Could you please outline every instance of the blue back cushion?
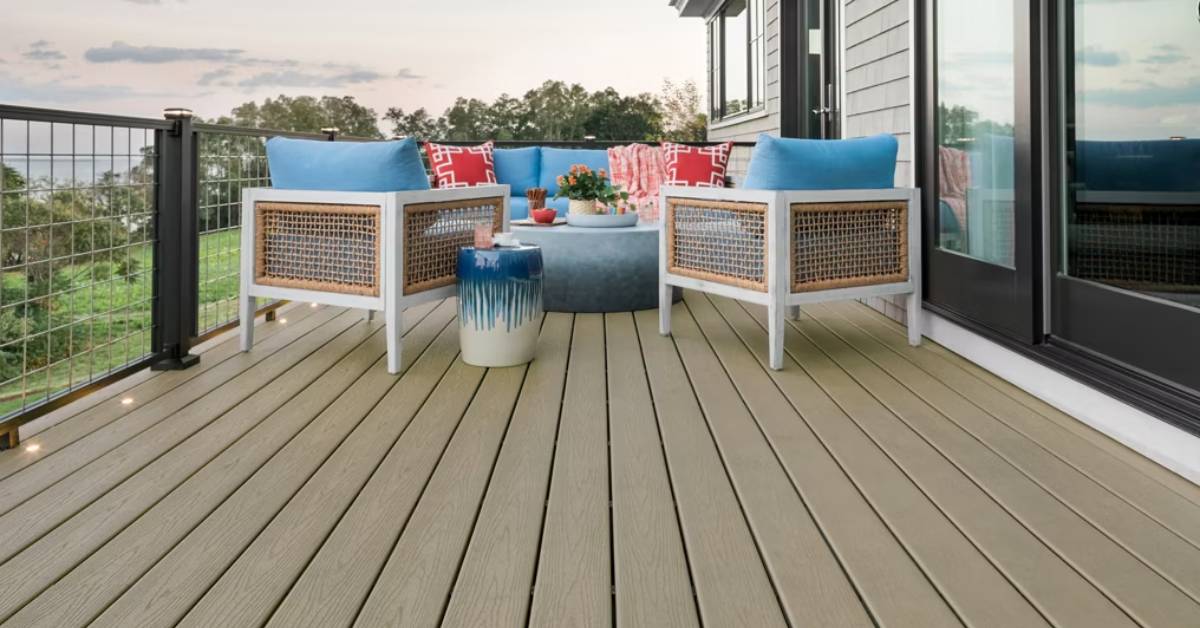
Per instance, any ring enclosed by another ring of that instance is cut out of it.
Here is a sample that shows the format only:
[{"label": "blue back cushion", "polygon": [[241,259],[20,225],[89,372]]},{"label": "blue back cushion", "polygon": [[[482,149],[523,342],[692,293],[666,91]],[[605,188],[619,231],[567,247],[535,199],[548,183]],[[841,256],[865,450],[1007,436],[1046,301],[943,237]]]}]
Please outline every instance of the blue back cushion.
[{"label": "blue back cushion", "polygon": [[572,149],[563,149],[542,147],[541,151],[540,186],[547,189],[549,197],[553,197],[558,191],[556,177],[567,174],[570,167],[575,164],[584,164],[593,170],[610,169],[606,150]]},{"label": "blue back cushion", "polygon": [[509,198],[510,220],[521,220],[529,217],[529,203],[527,197],[514,195]]},{"label": "blue back cushion", "polygon": [[512,196],[524,196],[526,189],[538,187],[541,155],[540,147],[534,147],[507,149],[495,149],[494,154],[494,165],[497,183],[510,185]]},{"label": "blue back cushion", "polygon": [[892,135],[883,134],[866,138],[839,140],[815,140],[783,138],[762,134],[758,139],[752,155],[743,187],[753,189],[787,190],[850,189],[877,189],[894,187],[898,142]]},{"label": "blue back cushion", "polygon": [[1088,190],[1185,192],[1200,191],[1200,140],[1089,141],[1078,141],[1076,161],[1076,177]]},{"label": "blue back cushion", "polygon": [[408,138],[398,141],[376,142],[334,142],[273,137],[265,144],[273,188],[285,189],[374,192],[424,190],[431,188],[415,140]]}]

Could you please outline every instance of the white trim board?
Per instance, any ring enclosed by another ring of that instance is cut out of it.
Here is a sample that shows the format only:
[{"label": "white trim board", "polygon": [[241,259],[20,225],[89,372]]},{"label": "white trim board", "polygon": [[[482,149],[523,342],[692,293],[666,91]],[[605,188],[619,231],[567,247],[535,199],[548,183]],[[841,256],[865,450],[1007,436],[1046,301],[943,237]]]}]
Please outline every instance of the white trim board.
[{"label": "white trim board", "polygon": [[924,316],[926,336],[950,350],[1145,456],[1200,486],[1200,438],[1167,423],[1046,366],[1009,349],[934,313],[926,311]]}]

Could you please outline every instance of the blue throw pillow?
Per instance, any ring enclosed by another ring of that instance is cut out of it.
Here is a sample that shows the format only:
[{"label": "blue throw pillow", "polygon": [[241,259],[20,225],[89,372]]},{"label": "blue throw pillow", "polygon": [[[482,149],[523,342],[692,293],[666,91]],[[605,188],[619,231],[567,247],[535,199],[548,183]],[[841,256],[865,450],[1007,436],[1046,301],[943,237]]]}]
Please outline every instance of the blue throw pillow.
[{"label": "blue throw pillow", "polygon": [[376,142],[334,142],[273,137],[266,144],[269,169],[273,187],[283,189],[376,192],[396,191],[427,190],[430,186],[415,140],[410,138],[398,141]]},{"label": "blue throw pillow", "polygon": [[864,138],[841,140],[815,140],[783,138],[762,134],[758,139],[752,155],[743,187],[753,189],[785,190],[852,189],[877,189],[894,187],[898,142],[893,136],[885,134]]},{"label": "blue throw pillow", "polygon": [[567,174],[571,166],[575,164],[584,164],[593,170],[610,169],[606,150],[570,149],[547,148],[541,148],[540,187],[547,188],[549,198],[558,193],[558,186],[556,180],[558,176]]},{"label": "blue throw pillow", "polygon": [[507,149],[497,149],[493,152],[495,173],[498,183],[510,185],[512,196],[523,196],[527,189],[538,187],[539,181],[539,170],[541,156],[539,147],[534,147]]}]

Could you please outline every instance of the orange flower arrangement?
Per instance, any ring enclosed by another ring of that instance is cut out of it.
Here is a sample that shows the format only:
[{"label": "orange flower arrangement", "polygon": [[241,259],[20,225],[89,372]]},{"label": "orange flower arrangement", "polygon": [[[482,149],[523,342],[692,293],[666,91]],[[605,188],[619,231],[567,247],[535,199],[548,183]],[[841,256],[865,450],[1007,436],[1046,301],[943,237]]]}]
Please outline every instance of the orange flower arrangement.
[{"label": "orange flower arrangement", "polygon": [[604,168],[594,171],[584,164],[575,164],[570,167],[567,175],[561,175],[556,178],[559,189],[555,198],[565,197],[576,200],[593,200],[601,202],[608,206],[614,206],[628,199],[628,194],[610,181],[608,174]]}]

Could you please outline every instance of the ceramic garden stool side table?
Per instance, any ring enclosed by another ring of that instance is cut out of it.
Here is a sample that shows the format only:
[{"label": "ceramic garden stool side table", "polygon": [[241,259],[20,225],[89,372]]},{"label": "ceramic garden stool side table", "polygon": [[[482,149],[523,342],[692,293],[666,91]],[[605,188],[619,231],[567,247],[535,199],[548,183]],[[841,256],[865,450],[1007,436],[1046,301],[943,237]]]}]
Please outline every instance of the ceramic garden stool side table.
[{"label": "ceramic garden stool side table", "polygon": [[533,360],[543,312],[543,261],[540,247],[525,245],[487,249],[464,247],[459,250],[457,268],[459,303],[460,345],[464,362],[480,367],[503,367],[527,363]]}]

